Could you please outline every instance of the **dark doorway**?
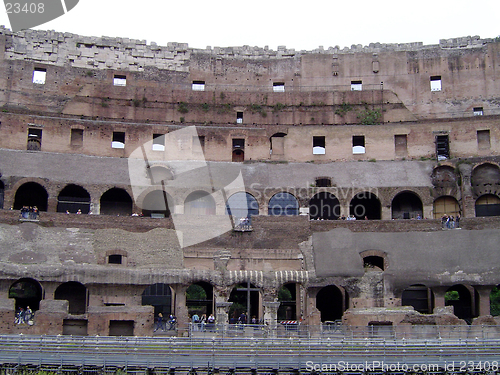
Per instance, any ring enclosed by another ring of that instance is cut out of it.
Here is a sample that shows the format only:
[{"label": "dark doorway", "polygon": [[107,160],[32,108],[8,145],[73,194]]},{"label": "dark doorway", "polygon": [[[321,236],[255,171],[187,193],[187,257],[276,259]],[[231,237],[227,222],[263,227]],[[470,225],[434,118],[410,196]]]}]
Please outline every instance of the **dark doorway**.
[{"label": "dark doorway", "polygon": [[349,209],[350,211],[350,215],[355,217],[358,220],[364,219],[373,220],[381,220],[381,204],[378,198],[373,194],[369,192],[363,192],[359,193],[351,200]]},{"label": "dark doorway", "polygon": [[4,189],[4,184],[1,180],[0,183],[0,209],[3,209],[4,207],[4,193],[5,187]]},{"label": "dark doorway", "polygon": [[463,285],[455,285],[449,288],[445,294],[445,306],[453,306],[454,314],[459,318],[465,320],[469,325],[472,321],[473,316],[472,305],[472,297],[470,291]]},{"label": "dark doorway", "polygon": [[276,194],[271,198],[269,202],[268,215],[273,216],[293,216],[298,215],[299,208],[299,204],[297,198],[291,194],[286,192],[281,192]]},{"label": "dark doorway", "polygon": [[91,203],[90,195],[83,187],[73,184],[68,185],[60,192],[58,197],[57,212],[64,212],[77,213],[79,209],[82,214],[88,214],[90,210],[90,201]]},{"label": "dark doorway", "polygon": [[232,156],[232,162],[244,162],[244,150],[238,149],[234,150],[233,149]]},{"label": "dark doorway", "polygon": [[480,197],[476,200],[475,209],[476,217],[500,216],[500,199],[498,196],[491,194],[487,194]]},{"label": "dark doorway", "polygon": [[226,206],[226,214],[232,215],[234,219],[234,223],[237,224],[239,219],[244,218],[250,218],[259,214],[259,206],[257,201],[251,194],[243,192],[239,192],[230,196],[227,201]]},{"label": "dark doorway", "polygon": [[124,189],[118,188],[112,188],[106,192],[101,196],[100,203],[100,214],[105,215],[110,215],[121,216],[119,215],[130,216],[132,213],[132,200],[130,196]]},{"label": "dark doorway", "polygon": [[288,320],[297,320],[297,294],[298,284],[294,283],[286,283],[278,292],[278,300],[280,304],[277,315],[278,321]]},{"label": "dark doorway", "polygon": [[341,319],[347,305],[347,294],[345,299],[342,292],[338,287],[334,285],[330,285],[321,289],[318,293],[316,297],[316,308],[320,311],[321,315],[321,322],[330,321],[335,321]]},{"label": "dark doorway", "polygon": [[189,315],[191,316],[196,313],[200,318],[204,313],[207,317],[213,313],[213,288],[211,284],[204,282],[198,282],[189,286],[186,292],[186,303],[188,310]]},{"label": "dark doorway", "polygon": [[[233,302],[229,310],[229,315],[230,323],[236,323],[239,316],[245,312],[248,319],[247,324],[255,316],[257,320],[260,320],[259,311],[260,306],[259,299],[260,290],[252,284],[248,282],[244,282],[235,286],[230,295],[229,302]],[[248,304],[250,304],[250,308],[248,308]]]},{"label": "dark doorway", "polygon": [[330,193],[324,192],[320,192],[311,198],[309,205],[309,212],[311,220],[337,220],[340,216],[340,206],[339,201],[336,196]]},{"label": "dark doorway", "polygon": [[147,287],[142,294],[142,305],[150,305],[154,307],[154,312],[155,318],[160,312],[166,319],[171,313],[171,308],[172,294],[170,286],[167,284],[158,283]]},{"label": "dark doorway", "polygon": [[73,282],[67,282],[62,284],[55,290],[54,297],[55,300],[67,300],[69,303],[69,314],[76,315],[85,314],[87,309],[87,288],[81,283],[71,281]]},{"label": "dark doorway", "polygon": [[48,194],[44,187],[37,183],[33,182],[27,182],[19,187],[17,191],[16,191],[13,208],[15,210],[20,210],[24,206],[32,207],[36,206],[39,211],[47,211],[47,206]]},{"label": "dark doorway", "polygon": [[142,206],[142,212],[143,216],[147,217],[151,217],[162,218],[170,217],[171,212],[169,207],[173,207],[173,200],[165,191],[161,190],[154,190],[146,195],[143,201]]},{"label": "dark doorway", "polygon": [[428,289],[425,285],[418,284],[412,285],[404,290],[402,294],[402,306],[413,306],[415,310],[419,312],[424,314],[428,314],[432,313],[434,305],[433,293],[429,287]]},{"label": "dark doorway", "polygon": [[411,192],[401,192],[395,196],[392,202],[392,219],[415,219],[419,217],[423,218],[423,205],[421,200],[415,193]]},{"label": "dark doorway", "polygon": [[35,311],[39,310],[40,301],[42,300],[42,287],[36,280],[28,278],[24,278],[17,281],[10,287],[9,292],[9,298],[15,298],[15,307],[16,311],[20,308],[26,309],[29,306],[31,310]]}]

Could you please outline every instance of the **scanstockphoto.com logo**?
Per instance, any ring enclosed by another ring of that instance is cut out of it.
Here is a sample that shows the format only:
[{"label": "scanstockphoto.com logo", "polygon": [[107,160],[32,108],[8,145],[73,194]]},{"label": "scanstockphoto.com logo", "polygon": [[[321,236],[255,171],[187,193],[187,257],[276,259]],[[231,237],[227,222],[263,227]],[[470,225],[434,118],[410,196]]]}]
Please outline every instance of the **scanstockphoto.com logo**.
[{"label": "scanstockphoto.com logo", "polygon": [[246,200],[227,200],[232,195],[245,192],[245,187],[239,163],[231,164],[227,163],[207,162],[204,157],[203,146],[194,125],[156,137],[152,140],[143,144],[132,152],[128,159],[129,176],[135,205],[149,216],[171,216],[180,245],[186,247],[214,238],[234,228],[234,221],[248,217],[248,209]]},{"label": "scanstockphoto.com logo", "polygon": [[79,0],[4,0],[5,7],[10,23],[12,31],[14,32],[38,26],[53,20],[63,15],[73,9],[78,4]]}]

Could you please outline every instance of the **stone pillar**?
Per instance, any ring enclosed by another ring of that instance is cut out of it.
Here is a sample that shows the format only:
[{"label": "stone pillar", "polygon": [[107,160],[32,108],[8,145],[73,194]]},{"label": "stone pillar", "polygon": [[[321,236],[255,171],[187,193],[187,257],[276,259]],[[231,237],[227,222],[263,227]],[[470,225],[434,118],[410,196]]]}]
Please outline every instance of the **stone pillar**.
[{"label": "stone pillar", "polygon": [[458,166],[458,168],[461,174],[461,184],[462,202],[461,213],[462,217],[475,217],[475,200],[473,195],[471,183],[472,167],[470,164],[463,163]]},{"label": "stone pillar", "polygon": [[[178,333],[181,336],[183,332],[187,332],[189,320],[188,311],[186,304],[186,293],[188,286],[180,284],[171,284],[171,286],[174,291],[175,295],[174,300],[175,300],[174,313],[177,319]],[[168,316],[164,318],[168,320]]]},{"label": "stone pillar", "polygon": [[217,302],[215,303],[216,313],[216,323],[221,324],[227,324],[229,320],[228,318],[230,306],[234,303],[232,302]]},{"label": "stone pillar", "polygon": [[445,307],[445,297],[444,299],[445,294],[449,287],[445,287],[439,286],[441,287],[435,287],[431,288],[434,294],[434,306],[435,308],[440,307]]},{"label": "stone pillar", "polygon": [[476,311],[477,316],[481,316],[490,315],[490,295],[493,288],[493,286],[474,286],[477,291],[479,295],[479,311]]},{"label": "stone pillar", "polygon": [[277,315],[278,309],[280,305],[280,302],[263,301],[264,315],[263,313],[264,320],[264,324],[267,325],[271,333],[275,333],[277,329]]}]

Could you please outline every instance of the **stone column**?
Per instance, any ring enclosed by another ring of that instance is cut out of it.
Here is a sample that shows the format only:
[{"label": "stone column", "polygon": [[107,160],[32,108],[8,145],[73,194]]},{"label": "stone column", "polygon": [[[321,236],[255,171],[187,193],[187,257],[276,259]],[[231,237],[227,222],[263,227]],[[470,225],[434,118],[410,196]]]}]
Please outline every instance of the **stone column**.
[{"label": "stone column", "polygon": [[472,169],[472,165],[463,163],[458,166],[458,168],[461,174],[461,181],[462,203],[462,214],[461,212],[462,217],[475,217],[475,201],[472,190],[471,181]]},{"label": "stone column", "polygon": [[434,294],[434,307],[444,307],[445,305],[445,299],[444,297],[446,292],[449,287],[445,287],[439,286],[441,287],[435,287],[431,288]]},{"label": "stone column", "polygon": [[479,311],[476,311],[477,315],[480,316],[490,315],[490,295],[493,288],[493,286],[474,286],[477,291],[479,295]]},{"label": "stone column", "polygon": [[271,334],[275,333],[277,329],[277,315],[278,309],[280,305],[280,302],[263,301],[264,315],[263,313],[264,324],[267,325],[268,329],[269,329]]},{"label": "stone column", "polygon": [[216,302],[215,306],[216,312],[216,323],[221,324],[227,324],[229,320],[228,321],[229,310],[233,302]]},{"label": "stone column", "polygon": [[[188,311],[186,304],[186,293],[188,286],[180,284],[170,284],[175,293],[175,301],[174,312],[177,319],[178,333],[181,336],[183,332],[187,332],[189,320]],[[168,321],[168,316],[164,318]]]}]

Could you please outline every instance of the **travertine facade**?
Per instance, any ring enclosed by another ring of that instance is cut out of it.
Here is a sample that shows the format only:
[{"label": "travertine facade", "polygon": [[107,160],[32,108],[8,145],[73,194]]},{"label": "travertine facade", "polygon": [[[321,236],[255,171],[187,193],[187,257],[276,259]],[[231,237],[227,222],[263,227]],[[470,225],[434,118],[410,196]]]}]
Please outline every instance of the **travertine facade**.
[{"label": "travertine facade", "polygon": [[[385,318],[399,324],[408,313],[378,315],[361,310],[409,305],[426,314],[435,307],[454,306],[457,317],[467,320],[490,313],[490,292],[500,283],[497,245],[500,210],[500,40],[475,37],[442,40],[438,45],[406,44],[380,44],[302,51],[248,47],[193,49],[175,42],[165,47],[143,41],[30,30],[17,33],[0,30],[0,219],[0,316],[5,333],[27,328],[13,326],[14,309],[30,305],[35,311],[35,333],[151,335],[155,313],[176,314],[183,329],[190,313],[214,313],[224,323],[249,307],[251,315],[273,326],[280,320],[301,320],[310,325],[343,318],[350,324],[374,324]],[[461,217],[459,229],[442,230],[441,216]],[[38,206],[41,217],[18,219],[22,206]],[[228,220],[230,209],[233,229],[212,234],[212,225]],[[142,164],[142,186],[130,169],[134,161]],[[198,163],[197,168],[187,168],[186,155]],[[336,220],[351,216],[359,220]]]}]

